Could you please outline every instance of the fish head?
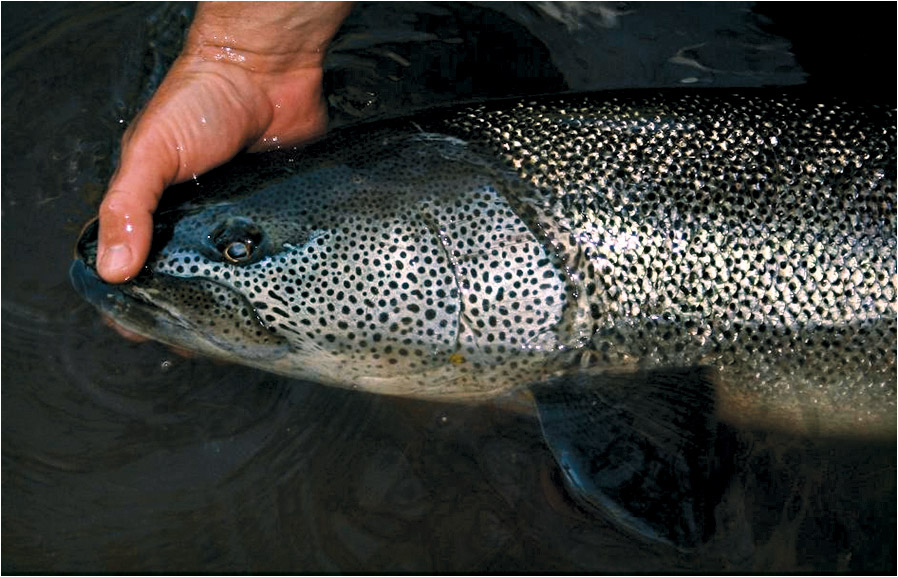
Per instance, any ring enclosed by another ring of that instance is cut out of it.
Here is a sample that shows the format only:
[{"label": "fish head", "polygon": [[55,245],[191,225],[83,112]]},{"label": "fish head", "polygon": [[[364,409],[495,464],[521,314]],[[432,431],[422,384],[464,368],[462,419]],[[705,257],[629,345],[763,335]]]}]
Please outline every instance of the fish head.
[{"label": "fish head", "polygon": [[[122,284],[108,284],[100,278],[96,271],[98,222],[94,220],[86,225],[77,244],[75,260],[70,269],[70,276],[77,292],[122,327],[132,332],[174,346],[218,358],[234,359],[237,355],[254,363],[265,363],[283,357],[289,349],[286,340],[266,328],[259,320],[253,305],[240,293],[217,281],[211,274],[207,277],[167,273],[164,266],[172,238],[171,214],[166,214],[155,227],[154,250],[147,264],[134,279]],[[155,249],[160,242],[163,246],[161,251]]]},{"label": "fish head", "polygon": [[[552,327],[561,320],[565,288],[561,275],[510,202],[510,180],[456,139],[424,134],[406,134],[331,147],[332,154],[309,153],[302,165],[240,193],[220,195],[157,214],[154,247],[143,272],[130,282],[114,287],[101,282],[93,271],[96,231],[89,228],[81,239],[72,275],[78,291],[127,329],[176,346],[287,375],[378,392],[422,397],[475,396],[492,392],[517,378],[505,373],[511,365],[524,372],[530,359],[556,346]],[[227,177],[212,177],[203,185],[234,188]]]}]

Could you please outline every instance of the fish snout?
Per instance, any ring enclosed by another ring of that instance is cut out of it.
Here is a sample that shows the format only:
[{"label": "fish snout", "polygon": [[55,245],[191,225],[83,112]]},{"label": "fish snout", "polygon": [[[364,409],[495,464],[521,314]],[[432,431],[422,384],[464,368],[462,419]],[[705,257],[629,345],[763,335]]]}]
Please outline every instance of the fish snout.
[{"label": "fish snout", "polygon": [[96,217],[85,224],[76,243],[74,258],[78,261],[83,261],[88,267],[95,268],[97,257],[99,223],[99,219]]}]

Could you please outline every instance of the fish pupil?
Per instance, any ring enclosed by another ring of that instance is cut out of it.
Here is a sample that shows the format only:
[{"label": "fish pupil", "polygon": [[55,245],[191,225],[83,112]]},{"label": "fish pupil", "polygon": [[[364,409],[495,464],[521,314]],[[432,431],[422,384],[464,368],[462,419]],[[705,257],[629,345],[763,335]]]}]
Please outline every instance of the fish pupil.
[{"label": "fish pupil", "polygon": [[263,234],[260,228],[247,218],[231,218],[220,225],[209,237],[219,254],[228,261],[237,264],[247,263],[253,256],[263,239]]},{"label": "fish pupil", "polygon": [[224,256],[234,262],[238,262],[248,258],[252,255],[253,245],[251,242],[234,242],[224,249]]}]

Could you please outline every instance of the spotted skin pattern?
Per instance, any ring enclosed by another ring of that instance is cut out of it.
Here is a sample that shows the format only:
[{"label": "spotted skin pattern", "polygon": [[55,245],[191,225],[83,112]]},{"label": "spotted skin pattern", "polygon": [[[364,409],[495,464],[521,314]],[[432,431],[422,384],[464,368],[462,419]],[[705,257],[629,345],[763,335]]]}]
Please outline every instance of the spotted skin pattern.
[{"label": "spotted skin pattern", "polygon": [[489,397],[567,370],[618,371],[703,364],[716,368],[724,412],[732,419],[801,420],[805,427],[846,429],[859,424],[894,431],[896,338],[895,117],[893,108],[861,107],[785,94],[681,91],[570,96],[475,105],[347,129],[300,153],[280,152],[226,167],[200,180],[203,188],[218,195],[160,215],[157,245],[144,275],[120,290],[127,298],[108,310],[129,328],[167,342],[284,374],[390,394],[447,399]]}]

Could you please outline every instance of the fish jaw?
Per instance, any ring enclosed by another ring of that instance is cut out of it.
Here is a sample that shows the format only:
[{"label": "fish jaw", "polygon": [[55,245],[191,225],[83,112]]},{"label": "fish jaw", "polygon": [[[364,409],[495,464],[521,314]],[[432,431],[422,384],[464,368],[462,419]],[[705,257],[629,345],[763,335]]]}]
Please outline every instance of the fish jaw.
[{"label": "fish jaw", "polygon": [[[181,307],[170,306],[162,296],[174,289],[182,293],[198,289],[185,286],[176,279],[156,275],[152,280],[142,279],[142,284],[127,283],[120,285],[111,285],[102,281],[94,270],[84,260],[76,259],[70,267],[70,277],[73,285],[79,294],[126,330],[171,346],[182,348],[212,357],[228,360],[240,355],[250,360],[252,364],[264,366],[277,360],[287,354],[289,347],[285,340],[269,331],[255,317],[242,332],[242,337],[239,341],[220,339],[215,329],[213,315],[203,315],[200,310],[185,310]],[[247,303],[242,303],[242,311],[252,311]],[[241,297],[235,294],[231,296],[236,303]]]}]

